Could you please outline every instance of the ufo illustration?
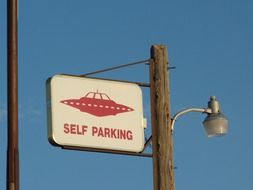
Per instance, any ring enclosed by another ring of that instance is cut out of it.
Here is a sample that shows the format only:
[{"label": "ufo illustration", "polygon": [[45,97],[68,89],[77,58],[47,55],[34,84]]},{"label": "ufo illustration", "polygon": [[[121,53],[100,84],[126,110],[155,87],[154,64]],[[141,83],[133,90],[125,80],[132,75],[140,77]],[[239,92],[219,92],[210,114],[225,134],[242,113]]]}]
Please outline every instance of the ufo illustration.
[{"label": "ufo illustration", "polygon": [[88,92],[85,96],[78,99],[68,99],[60,101],[62,103],[80,110],[81,112],[85,112],[95,116],[101,117],[106,116],[112,115],[113,116],[121,113],[134,111],[134,109],[124,105],[114,102],[116,101],[111,100],[107,94],[103,93],[101,93],[97,91],[98,92]]}]

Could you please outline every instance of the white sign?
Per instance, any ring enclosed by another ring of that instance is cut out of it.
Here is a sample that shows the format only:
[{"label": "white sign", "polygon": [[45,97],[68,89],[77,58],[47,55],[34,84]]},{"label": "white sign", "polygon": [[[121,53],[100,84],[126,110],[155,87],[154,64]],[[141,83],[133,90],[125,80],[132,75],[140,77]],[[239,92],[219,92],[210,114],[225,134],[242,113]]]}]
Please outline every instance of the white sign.
[{"label": "white sign", "polygon": [[144,143],[144,124],[142,98],[142,93],[140,87],[136,84],[97,79],[71,76],[65,75],[55,75],[47,81],[47,94],[48,116],[48,133],[49,141],[54,144],[60,146],[72,146],[101,149],[119,150],[124,151],[139,152],[143,149]]}]

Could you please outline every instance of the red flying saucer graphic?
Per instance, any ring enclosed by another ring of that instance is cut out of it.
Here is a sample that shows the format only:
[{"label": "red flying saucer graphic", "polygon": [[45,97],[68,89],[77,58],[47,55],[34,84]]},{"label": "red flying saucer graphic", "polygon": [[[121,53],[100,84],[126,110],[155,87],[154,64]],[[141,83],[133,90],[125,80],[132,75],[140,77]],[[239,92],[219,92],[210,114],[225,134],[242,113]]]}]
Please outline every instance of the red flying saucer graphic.
[{"label": "red flying saucer graphic", "polygon": [[62,103],[67,105],[78,109],[82,112],[85,112],[99,117],[112,115],[116,115],[120,113],[134,111],[134,109],[124,105],[116,103],[116,102],[110,99],[108,95],[104,93],[99,93],[98,91],[96,92],[88,92],[85,96],[80,98],[81,99],[70,99],[59,101]]}]

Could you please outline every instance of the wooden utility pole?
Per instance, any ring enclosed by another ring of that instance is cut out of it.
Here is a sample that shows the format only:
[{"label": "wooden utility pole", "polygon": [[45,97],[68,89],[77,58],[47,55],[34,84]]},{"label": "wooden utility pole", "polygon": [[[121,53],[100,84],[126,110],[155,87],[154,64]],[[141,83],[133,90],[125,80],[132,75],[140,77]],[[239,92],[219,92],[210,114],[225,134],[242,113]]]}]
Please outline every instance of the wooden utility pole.
[{"label": "wooden utility pole", "polygon": [[19,162],[18,139],[18,33],[17,8],[18,10],[17,1],[19,0],[8,0],[7,3],[7,74],[8,92],[7,90],[8,104],[8,136],[7,159],[7,169],[6,190],[19,190]]},{"label": "wooden utility pole", "polygon": [[163,45],[153,45],[151,48],[150,76],[151,91],[151,110],[152,114],[151,118],[152,128],[152,137],[153,159],[153,172],[154,190],[175,190],[174,181],[174,174],[173,151],[173,142],[171,130],[170,102],[170,96],[168,76],[168,70],[169,66],[167,48]]}]

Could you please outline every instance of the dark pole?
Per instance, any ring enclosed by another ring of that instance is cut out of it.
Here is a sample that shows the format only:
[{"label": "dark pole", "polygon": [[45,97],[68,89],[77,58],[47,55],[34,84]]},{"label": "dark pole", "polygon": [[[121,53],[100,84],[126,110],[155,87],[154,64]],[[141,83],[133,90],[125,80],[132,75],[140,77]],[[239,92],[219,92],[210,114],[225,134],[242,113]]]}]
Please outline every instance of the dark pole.
[{"label": "dark pole", "polygon": [[155,45],[151,47],[150,77],[151,91],[151,107],[152,137],[153,159],[153,172],[154,190],[174,190],[174,175],[173,152],[173,141],[171,132],[170,99],[169,83],[168,78],[168,74],[169,74],[167,69],[169,66],[167,48],[162,45]]},{"label": "dark pole", "polygon": [[18,28],[17,11],[18,7],[17,6],[17,0],[7,0],[7,76],[7,82],[8,90],[7,94],[8,100],[8,136],[7,159],[7,173],[6,186],[7,190],[19,190],[19,163],[18,140]]}]

